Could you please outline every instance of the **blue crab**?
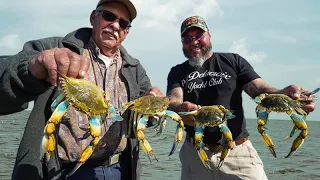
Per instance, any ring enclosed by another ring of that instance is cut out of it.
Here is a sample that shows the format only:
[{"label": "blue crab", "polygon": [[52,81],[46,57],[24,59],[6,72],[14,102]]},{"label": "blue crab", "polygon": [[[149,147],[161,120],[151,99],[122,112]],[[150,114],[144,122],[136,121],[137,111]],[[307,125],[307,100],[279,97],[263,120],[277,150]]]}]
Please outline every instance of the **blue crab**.
[{"label": "blue crab", "polygon": [[67,111],[68,106],[72,106],[76,108],[80,111],[84,113],[88,116],[89,128],[88,133],[83,137],[86,138],[91,135],[93,139],[87,147],[82,152],[77,164],[71,172],[66,176],[68,177],[74,174],[79,167],[86,162],[86,160],[90,157],[99,141],[99,139],[101,132],[101,128],[102,120],[100,119],[101,115],[110,115],[113,119],[118,121],[122,121],[122,117],[120,115],[116,114],[116,110],[111,106],[110,102],[106,99],[103,91],[92,82],[85,79],[76,79],[68,77],[58,72],[61,86],[60,92],[51,105],[51,108],[53,112],[51,116],[47,122],[45,127],[40,149],[41,149],[41,153],[40,158],[42,163],[48,163],[50,159],[52,153],[55,149],[56,145],[55,132],[55,128],[57,124],[61,123],[64,116]]},{"label": "blue crab", "polygon": [[307,125],[305,121],[308,114],[301,108],[302,103],[313,100],[315,98],[306,98],[295,100],[286,95],[282,94],[271,94],[263,93],[253,99],[258,104],[256,108],[256,114],[258,119],[257,122],[258,126],[258,130],[262,137],[266,145],[274,157],[276,157],[276,154],[273,142],[269,135],[265,131],[265,125],[267,124],[270,111],[271,112],[276,112],[280,113],[284,112],[288,114],[292,120],[294,124],[289,136],[285,139],[292,137],[297,129],[301,131],[299,135],[293,142],[290,151],[286,157],[287,158],[292,155],[292,153],[296,151],[303,143],[308,134],[308,129]]},{"label": "blue crab", "polygon": [[186,112],[179,112],[178,114],[182,116],[186,115],[194,119],[196,124],[195,129],[195,147],[202,162],[206,168],[211,169],[207,155],[204,150],[207,149],[203,141],[203,132],[205,127],[212,127],[217,126],[219,127],[223,137],[221,143],[223,150],[221,154],[220,160],[217,166],[217,169],[221,167],[230,150],[233,146],[233,141],[232,134],[228,127],[225,124],[226,121],[235,117],[232,112],[227,109],[221,105],[215,105],[211,106],[203,106],[199,109],[194,111]]},{"label": "blue crab", "polygon": [[176,134],[172,149],[170,155],[174,152],[177,147],[181,142],[183,138],[183,131],[184,125],[182,120],[180,116],[176,113],[167,109],[169,105],[169,101],[168,97],[159,97],[150,95],[146,95],[134,100],[127,103],[121,109],[127,109],[128,107],[131,111],[130,120],[133,121],[134,129],[134,133],[141,143],[142,149],[148,156],[149,160],[151,161],[150,155],[151,156],[158,161],[158,160],[154,154],[151,147],[149,143],[145,138],[143,131],[145,130],[149,118],[153,117],[159,119],[160,128],[159,132],[161,133],[164,129],[166,124],[166,118],[168,117],[177,122],[178,123],[177,127]]}]

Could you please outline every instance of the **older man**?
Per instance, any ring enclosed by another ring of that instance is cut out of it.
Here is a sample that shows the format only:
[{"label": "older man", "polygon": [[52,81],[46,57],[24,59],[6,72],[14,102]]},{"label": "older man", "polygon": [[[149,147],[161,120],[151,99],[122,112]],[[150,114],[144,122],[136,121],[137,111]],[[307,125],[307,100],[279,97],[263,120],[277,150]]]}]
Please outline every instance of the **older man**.
[{"label": "older man", "polygon": [[[121,45],[128,34],[132,22],[136,17],[136,10],[133,4],[128,0],[99,0],[96,9],[92,11],[90,18],[92,28],[81,28],[63,37],[53,37],[27,42],[20,53],[3,59],[0,82],[0,114],[9,114],[25,108],[25,103],[34,100],[35,104],[30,116],[18,151],[12,179],[64,179],[65,175],[74,167],[84,149],[90,142],[90,138],[83,138],[88,128],[88,120],[87,116],[71,107],[67,108],[67,116],[58,127],[56,133],[58,140],[56,149],[47,165],[40,163],[40,144],[44,126],[51,114],[50,105],[56,93],[56,87],[58,78],[57,71],[75,78],[86,78],[94,82],[104,91],[114,107],[121,107],[125,103],[146,94],[163,95],[158,88],[152,87],[145,70],[138,60],[134,59]],[[103,126],[100,141],[92,155],[69,179],[111,179],[115,180],[128,179],[139,179],[140,172],[138,144],[136,137],[128,137],[128,126],[128,112],[122,114],[123,119],[120,123],[106,117]]]},{"label": "older man", "polygon": [[[262,93],[281,93],[286,94],[295,99],[300,97],[305,90],[299,86],[293,85],[287,87],[281,90],[278,90],[270,86],[257,74],[249,63],[244,58],[237,54],[231,53],[220,53],[212,52],[211,35],[204,19],[198,16],[192,16],[183,21],[181,28],[181,36],[184,55],[188,60],[172,68],[168,76],[167,94],[171,97],[171,101],[170,108],[176,111],[190,111],[198,109],[200,104],[201,106],[218,105],[222,105],[229,109],[233,110],[235,118],[227,120],[227,123],[232,133],[235,145],[224,162],[220,169],[216,169],[221,153],[220,143],[221,133],[217,127],[206,128],[204,134],[204,142],[208,145],[209,149],[207,153],[212,171],[209,171],[202,163],[194,146],[194,128],[195,122],[191,119],[185,118],[183,119],[186,125],[186,140],[183,145],[180,152],[180,158],[182,165],[182,169],[181,180],[198,179],[206,180],[221,179],[229,179],[263,180],[267,179],[261,159],[249,140],[249,134],[246,128],[246,121],[243,110],[241,93],[245,91],[249,96],[254,97]],[[310,112],[314,110],[314,102],[310,102],[302,107],[306,112]]]}]

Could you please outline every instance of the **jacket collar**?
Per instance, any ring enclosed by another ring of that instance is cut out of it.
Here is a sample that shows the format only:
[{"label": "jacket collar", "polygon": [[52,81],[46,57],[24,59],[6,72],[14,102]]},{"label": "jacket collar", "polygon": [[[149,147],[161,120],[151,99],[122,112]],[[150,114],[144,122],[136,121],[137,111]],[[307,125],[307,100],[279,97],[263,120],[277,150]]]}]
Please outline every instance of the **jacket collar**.
[{"label": "jacket collar", "polygon": [[[74,31],[68,34],[63,38],[62,43],[67,47],[71,46],[72,47],[76,49],[78,54],[82,54],[83,50],[85,46],[89,41],[92,34],[92,28],[81,28],[79,29]],[[134,66],[138,65],[138,61],[135,59],[130,55],[128,53],[124,47],[122,46],[120,46],[120,51],[123,61],[123,65],[129,65]]]}]

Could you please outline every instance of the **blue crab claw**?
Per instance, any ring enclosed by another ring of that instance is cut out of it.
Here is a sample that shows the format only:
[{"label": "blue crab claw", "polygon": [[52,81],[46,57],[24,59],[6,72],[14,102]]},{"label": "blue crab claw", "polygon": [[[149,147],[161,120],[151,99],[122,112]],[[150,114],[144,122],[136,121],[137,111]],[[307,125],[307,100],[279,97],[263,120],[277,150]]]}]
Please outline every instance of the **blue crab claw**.
[{"label": "blue crab claw", "polygon": [[67,176],[68,177],[74,174],[77,170],[79,168],[83,165],[92,154],[96,146],[99,142],[99,138],[101,134],[101,119],[95,116],[91,116],[93,117],[89,117],[88,122],[89,120],[89,131],[87,134],[92,136],[94,138],[90,143],[83,151],[78,162],[74,168]]},{"label": "blue crab claw", "polygon": [[263,139],[263,141],[268,148],[271,153],[275,158],[276,156],[276,154],[273,142],[269,135],[266,133],[265,132],[266,127],[264,126],[267,124],[269,113],[258,108],[257,109],[257,114],[258,118],[257,122],[258,126],[258,130],[261,135]]},{"label": "blue crab claw", "polygon": [[110,106],[108,110],[109,114],[110,114],[111,118],[117,121],[122,121],[123,119],[118,113],[117,115],[117,111],[114,107]]},{"label": "blue crab claw", "polygon": [[81,166],[82,165],[86,162],[89,157],[90,157],[99,141],[99,137],[95,137],[90,143],[84,150],[81,155],[80,160],[79,158],[77,165],[66,175],[66,179],[67,178],[73,175]]},{"label": "blue crab claw", "polygon": [[180,118],[179,114],[173,111],[167,110],[165,110],[165,116],[170,118],[178,123],[176,130],[175,137],[173,144],[173,145],[169,154],[170,157],[173,153],[174,153],[176,149],[182,141],[183,140],[183,136],[184,124],[181,117]]},{"label": "blue crab claw", "polygon": [[51,157],[53,150],[54,152],[56,142],[55,139],[54,135],[49,136],[49,137],[46,135],[44,135],[42,139],[42,141],[40,151],[40,156],[41,162],[48,163]]},{"label": "blue crab claw", "polygon": [[154,155],[151,147],[149,143],[145,138],[143,131],[146,127],[146,125],[148,121],[148,116],[142,116],[138,121],[136,133],[136,135],[141,144],[142,150],[147,154],[150,161],[151,163],[151,155],[157,162],[158,160],[155,155]]},{"label": "blue crab claw", "polygon": [[179,124],[178,122],[178,124],[176,129],[175,138],[173,144],[173,145],[169,154],[170,157],[173,153],[174,153],[176,149],[182,141],[183,137],[184,125],[182,119]]},{"label": "blue crab claw", "polygon": [[223,137],[222,146],[223,146],[223,150],[221,154],[220,161],[217,167],[218,168],[220,168],[222,165],[225,159],[228,155],[230,151],[230,150],[233,146],[233,141],[232,134],[230,130],[226,125],[222,124],[220,125],[219,126],[219,127]]},{"label": "blue crab claw", "polygon": [[291,156],[293,152],[294,152],[303,144],[304,140],[307,136],[308,135],[307,126],[306,122],[305,122],[303,117],[297,114],[291,114],[290,116],[291,118],[294,122],[295,123],[295,127],[302,131],[300,133],[299,135],[294,141],[292,144],[291,149],[289,153],[286,157],[287,158]]},{"label": "blue crab claw", "polygon": [[41,152],[40,157],[40,161],[46,163],[48,163],[50,159],[51,155],[55,148],[56,141],[54,135],[55,130],[55,126],[61,122],[62,118],[66,112],[67,110],[68,105],[66,101],[63,101],[56,107],[48,121],[44,129],[44,134],[41,142],[40,149]]},{"label": "blue crab claw", "polygon": [[208,157],[205,151],[204,150],[204,144],[202,140],[203,138],[203,134],[204,128],[200,126],[197,123],[195,131],[195,138],[194,136],[195,142],[194,141],[195,145],[196,150],[197,149],[199,157],[201,161],[206,168],[211,170],[211,168],[210,166]]}]

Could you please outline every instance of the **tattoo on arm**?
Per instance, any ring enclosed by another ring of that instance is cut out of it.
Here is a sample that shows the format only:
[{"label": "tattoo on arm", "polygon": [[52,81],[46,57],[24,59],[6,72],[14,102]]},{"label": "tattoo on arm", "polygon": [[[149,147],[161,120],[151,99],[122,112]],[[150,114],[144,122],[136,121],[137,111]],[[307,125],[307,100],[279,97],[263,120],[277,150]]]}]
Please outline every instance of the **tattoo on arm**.
[{"label": "tattoo on arm", "polygon": [[275,93],[279,91],[279,90],[273,87],[272,87],[266,83],[263,79],[259,78],[254,80],[253,80],[243,86],[244,91],[251,97],[255,97],[262,93]]}]

